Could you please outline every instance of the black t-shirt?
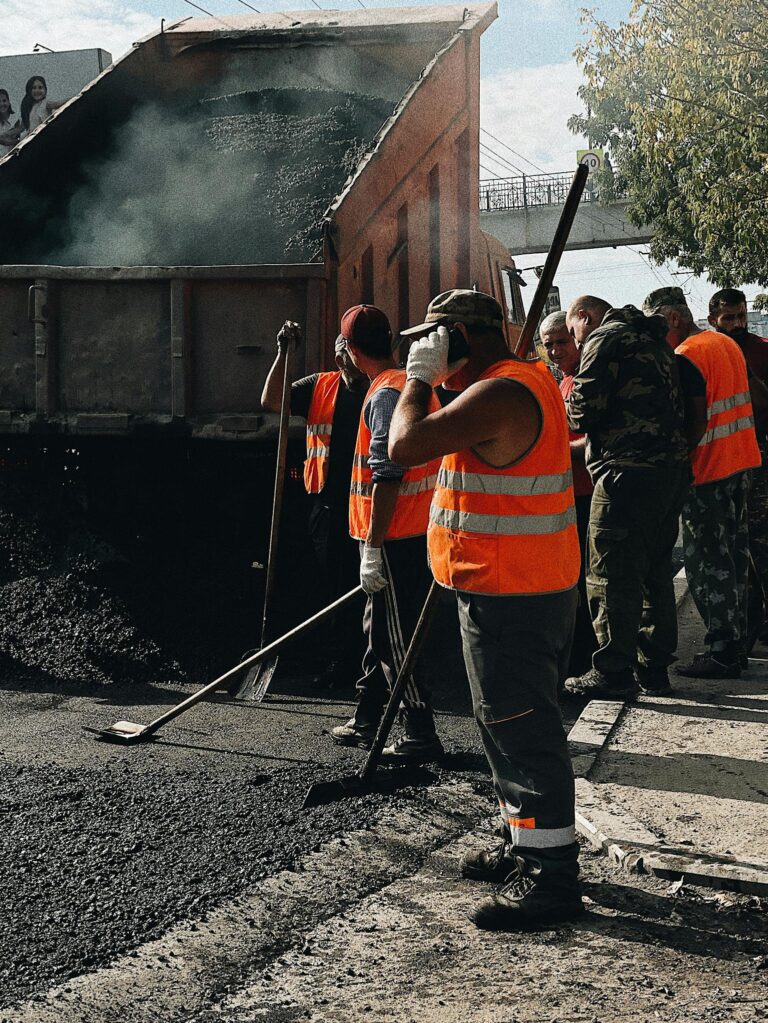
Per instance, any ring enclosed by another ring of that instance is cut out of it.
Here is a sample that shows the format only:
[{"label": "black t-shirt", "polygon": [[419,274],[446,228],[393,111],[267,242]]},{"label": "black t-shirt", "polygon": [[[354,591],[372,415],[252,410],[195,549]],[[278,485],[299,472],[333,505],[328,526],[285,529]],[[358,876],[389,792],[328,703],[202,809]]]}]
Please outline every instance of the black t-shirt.
[{"label": "black t-shirt", "polygon": [[695,365],[685,355],[676,355],[681,389],[685,398],[702,397],[706,397],[706,383],[704,377]]},{"label": "black t-shirt", "polygon": [[[320,495],[314,495],[322,502],[345,512],[348,507],[352,467],[361,412],[366,394],[365,390],[350,390],[341,379],[334,413],[327,481]],[[320,376],[316,373],[292,383],[291,402],[291,414],[307,418],[311,404],[315,385]]]}]

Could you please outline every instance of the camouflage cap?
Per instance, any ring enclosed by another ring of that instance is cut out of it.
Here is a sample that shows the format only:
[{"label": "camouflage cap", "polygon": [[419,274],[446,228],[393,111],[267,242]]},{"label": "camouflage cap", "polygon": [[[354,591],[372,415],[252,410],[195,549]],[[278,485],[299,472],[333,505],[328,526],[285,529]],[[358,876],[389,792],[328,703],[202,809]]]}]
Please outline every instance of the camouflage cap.
[{"label": "camouflage cap", "polygon": [[687,306],[687,300],[682,288],[675,286],[668,286],[654,290],[647,296],[643,302],[642,307],[644,314],[648,316],[656,314],[663,306]]},{"label": "camouflage cap", "polygon": [[400,332],[405,336],[422,333],[439,326],[459,322],[469,326],[485,326],[503,329],[504,323],[503,311],[496,299],[484,293],[467,289],[455,289],[439,294],[429,304],[424,322]]}]

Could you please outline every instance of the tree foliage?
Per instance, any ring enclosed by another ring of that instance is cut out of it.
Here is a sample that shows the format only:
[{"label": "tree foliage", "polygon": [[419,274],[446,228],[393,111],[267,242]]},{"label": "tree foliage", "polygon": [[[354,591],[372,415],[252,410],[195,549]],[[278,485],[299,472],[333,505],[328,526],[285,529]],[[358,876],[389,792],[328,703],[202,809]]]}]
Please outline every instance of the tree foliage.
[{"label": "tree foliage", "polygon": [[656,231],[649,251],[658,262],[672,257],[696,273],[707,273],[718,286],[768,282],[768,0],[635,0],[628,21],[614,28],[583,11],[588,41],[576,54],[586,77],[580,92],[589,114],[573,116],[568,124],[573,131],[589,136],[592,145],[609,146],[618,175],[616,181],[601,181],[601,194],[610,196],[611,187],[627,190],[630,201],[628,216],[637,225],[653,223]]}]

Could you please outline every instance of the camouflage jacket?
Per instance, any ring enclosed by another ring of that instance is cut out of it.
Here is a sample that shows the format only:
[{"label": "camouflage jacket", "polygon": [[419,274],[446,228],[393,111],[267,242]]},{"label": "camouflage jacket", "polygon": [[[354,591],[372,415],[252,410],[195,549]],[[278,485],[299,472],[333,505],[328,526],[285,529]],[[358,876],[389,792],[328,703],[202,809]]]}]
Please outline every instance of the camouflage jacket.
[{"label": "camouflage jacket", "polygon": [[608,469],[689,465],[684,429],[684,410],[674,353],[666,341],[667,325],[662,316],[646,317],[632,305],[608,311],[599,327],[591,334],[582,347],[579,367],[567,406],[570,429],[587,434],[586,463],[594,482]]}]

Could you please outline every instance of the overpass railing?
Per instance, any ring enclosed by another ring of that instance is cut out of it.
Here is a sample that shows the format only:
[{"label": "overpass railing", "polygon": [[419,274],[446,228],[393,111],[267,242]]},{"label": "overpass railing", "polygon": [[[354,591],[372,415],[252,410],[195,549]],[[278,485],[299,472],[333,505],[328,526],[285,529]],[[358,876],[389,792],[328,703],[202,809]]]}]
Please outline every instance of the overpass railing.
[{"label": "overpass railing", "polygon": [[[487,179],[480,182],[480,210],[485,211],[524,209],[530,207],[535,207],[564,204],[573,178],[573,171],[534,175],[523,175],[515,177]],[[597,187],[588,182],[582,196],[581,202],[592,202],[600,199]]]}]

